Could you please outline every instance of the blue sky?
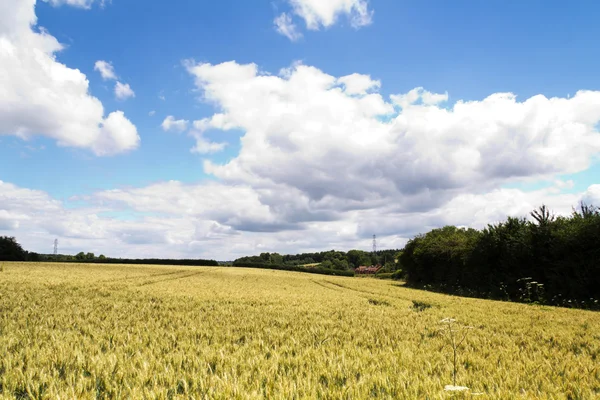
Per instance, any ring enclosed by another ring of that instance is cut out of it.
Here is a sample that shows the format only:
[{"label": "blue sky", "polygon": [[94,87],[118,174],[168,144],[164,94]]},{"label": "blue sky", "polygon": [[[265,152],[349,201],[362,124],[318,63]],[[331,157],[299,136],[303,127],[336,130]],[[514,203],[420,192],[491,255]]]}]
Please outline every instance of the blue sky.
[{"label": "blue sky", "polygon": [[[333,248],[367,247],[371,233],[380,233],[384,247],[401,247],[408,237],[444,223],[480,226],[544,202],[565,213],[581,199],[592,200],[599,196],[598,129],[597,39],[600,33],[596,19],[600,6],[597,2],[505,1],[285,0],[257,2],[230,0],[218,2],[164,1],[9,0],[0,22],[0,36],[18,51],[2,55],[8,93],[0,101],[7,124],[0,124],[0,173],[6,205],[0,204],[0,234],[14,235],[28,247],[41,252],[57,236],[67,252],[92,251],[140,256],[168,246],[167,256],[209,256],[222,259],[263,251],[295,252]],[[328,87],[315,87],[308,98],[279,71],[287,67],[299,79],[333,79]],[[497,93],[514,93],[512,100],[492,102],[484,112],[474,106],[457,116],[455,103],[478,103]],[[62,75],[44,75],[50,66],[61,64],[65,71],[80,70],[73,86],[64,86]],[[293,40],[278,32],[273,22],[284,14],[299,37]],[[356,73],[369,78],[371,83],[352,92],[342,78]],[[60,50],[46,50],[41,43],[41,27],[64,47]],[[128,85],[136,95],[118,99],[113,89],[117,81]],[[103,78],[95,66],[101,60],[111,64],[115,77]],[[406,103],[390,98],[423,87],[416,100]],[[280,103],[299,116],[297,126],[278,113]],[[451,214],[449,207],[471,209],[474,201],[481,212]],[[186,127],[166,129],[163,122],[170,115]],[[336,126],[345,112],[355,113],[353,124]],[[206,146],[226,143],[223,148],[191,152],[198,142]],[[106,133],[102,128],[113,111],[122,111]],[[208,204],[194,196],[211,189],[216,193]],[[231,126],[208,121],[220,112]],[[31,54],[38,47],[48,57],[41,61]],[[534,106],[525,100],[541,95],[545,100]],[[344,89],[336,108],[334,86]],[[193,122],[204,120],[209,128],[192,128]],[[342,129],[353,131],[347,139],[339,140]],[[29,206],[20,196],[40,198]],[[281,103],[263,95],[267,92],[281,97]],[[247,196],[249,204],[238,204],[238,195]],[[246,76],[248,64],[256,67],[252,77]],[[169,207],[182,198],[181,211]],[[366,158],[356,146],[375,153]],[[428,103],[428,93],[443,97]],[[90,139],[79,139],[80,132],[89,131]],[[82,99],[85,109],[71,109]],[[386,126],[372,125],[373,121],[389,121]],[[275,78],[263,88],[265,75]],[[453,115],[444,126],[444,111]],[[307,102],[317,104],[299,112]],[[146,240],[135,232],[149,232]],[[331,97],[324,106],[317,100]],[[590,94],[576,98],[579,90]]]}]

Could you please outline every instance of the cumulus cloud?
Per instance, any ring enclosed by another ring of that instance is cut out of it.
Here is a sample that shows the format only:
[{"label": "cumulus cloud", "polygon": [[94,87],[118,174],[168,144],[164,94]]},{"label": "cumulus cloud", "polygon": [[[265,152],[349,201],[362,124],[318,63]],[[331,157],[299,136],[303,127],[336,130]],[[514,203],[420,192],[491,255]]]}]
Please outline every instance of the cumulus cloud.
[{"label": "cumulus cloud", "polygon": [[280,34],[285,36],[292,41],[297,41],[303,36],[294,22],[292,15],[304,21],[307,29],[312,30],[318,30],[322,28],[328,28],[337,23],[340,16],[346,16],[353,28],[357,29],[372,24],[373,11],[369,10],[369,5],[367,0],[288,0],[292,12],[283,12],[274,19],[275,30]]},{"label": "cumulus cloud", "polygon": [[161,125],[161,126],[164,131],[170,131],[172,130],[182,132],[186,130],[188,126],[189,121],[181,119],[179,120],[175,120],[174,116],[168,115],[163,121]]},{"label": "cumulus cloud", "polygon": [[205,163],[205,171],[230,184],[250,184],[255,187],[296,188],[315,202],[337,208],[364,208],[391,201],[397,209],[435,208],[461,193],[495,188],[505,182],[523,178],[543,178],[585,170],[600,149],[600,137],[594,125],[600,120],[600,92],[581,91],[571,98],[549,98],[539,95],[520,101],[511,93],[497,93],[477,101],[458,101],[451,107],[440,106],[449,95],[431,93],[420,88],[393,97],[390,104],[378,92],[380,83],[367,76],[355,75],[337,78],[310,66],[296,65],[277,76],[260,73],[256,65],[228,62],[221,64],[192,64],[188,67],[205,99],[219,109],[219,113],[204,120],[205,125],[225,130],[235,127],[244,131],[240,154],[225,164]]},{"label": "cumulus cloud", "polygon": [[114,68],[111,63],[101,60],[97,61],[94,66],[94,70],[98,71],[100,73],[103,80],[116,80],[117,78],[116,74],[115,73]]},{"label": "cumulus cloud", "polygon": [[120,100],[124,100],[131,97],[135,97],[135,93],[134,92],[131,88],[129,84],[124,84],[120,82],[116,82],[114,90],[116,98]]},{"label": "cumulus cloud", "polygon": [[300,39],[302,35],[298,30],[296,26],[292,21],[292,19],[290,15],[286,13],[283,13],[274,19],[274,24],[277,32],[285,36],[292,41],[296,41]]},{"label": "cumulus cloud", "polygon": [[338,78],[338,82],[345,86],[345,92],[348,94],[352,94],[363,95],[367,93],[367,91],[371,89],[376,90],[381,87],[381,82],[377,80],[372,80],[370,76],[356,73],[349,75]]},{"label": "cumulus cloud", "polygon": [[340,15],[346,15],[350,20],[352,26],[356,28],[368,25],[372,23],[373,12],[369,10],[367,0],[289,0],[295,14],[302,18],[305,22],[308,29],[313,30],[317,30],[323,27],[327,28],[335,24]]},{"label": "cumulus cloud", "polygon": [[[62,45],[45,30],[35,31],[36,20],[34,9],[35,0],[9,0],[0,4],[0,98],[0,134],[17,135],[25,140],[34,135],[42,135],[55,139],[60,146],[76,147],[89,149],[99,155],[114,154],[134,149],[140,141],[135,127],[119,112],[111,114],[105,118],[102,103],[88,92],[88,79],[78,70],[72,69],[56,61],[55,53],[63,49]],[[116,119],[123,120],[118,124],[114,123]]]},{"label": "cumulus cloud", "polygon": [[96,145],[95,152],[99,155],[108,155],[115,154],[124,149],[133,149],[139,146],[140,139],[137,133],[136,127],[125,117],[123,111],[116,111],[109,114],[107,118],[103,121],[101,129],[101,134]]}]

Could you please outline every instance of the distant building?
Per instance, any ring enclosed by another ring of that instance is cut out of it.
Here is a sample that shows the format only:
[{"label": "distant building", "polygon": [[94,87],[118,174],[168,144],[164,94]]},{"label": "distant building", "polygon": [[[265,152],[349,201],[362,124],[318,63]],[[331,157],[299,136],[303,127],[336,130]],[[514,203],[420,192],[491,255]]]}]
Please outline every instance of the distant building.
[{"label": "distant building", "polygon": [[358,274],[375,274],[383,267],[380,265],[372,265],[370,266],[359,266],[359,267],[355,269],[355,273]]}]

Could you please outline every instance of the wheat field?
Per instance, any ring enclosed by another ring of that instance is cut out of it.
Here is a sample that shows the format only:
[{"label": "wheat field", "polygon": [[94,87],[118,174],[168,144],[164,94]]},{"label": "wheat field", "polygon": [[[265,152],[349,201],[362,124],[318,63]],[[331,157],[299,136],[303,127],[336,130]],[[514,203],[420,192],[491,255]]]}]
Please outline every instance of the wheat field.
[{"label": "wheat field", "polygon": [[[189,399],[302,399],[361,399],[365,398],[416,399],[476,398],[481,399],[591,399],[600,397],[600,314],[586,311],[469,299],[407,289],[395,282],[364,278],[348,278],[266,270],[219,267],[202,267],[3,263],[4,269],[0,276],[0,398],[37,399]],[[444,392],[444,386],[452,383],[452,351],[440,330],[440,321],[447,316],[473,328],[458,353],[457,384],[471,388],[461,393]]]}]

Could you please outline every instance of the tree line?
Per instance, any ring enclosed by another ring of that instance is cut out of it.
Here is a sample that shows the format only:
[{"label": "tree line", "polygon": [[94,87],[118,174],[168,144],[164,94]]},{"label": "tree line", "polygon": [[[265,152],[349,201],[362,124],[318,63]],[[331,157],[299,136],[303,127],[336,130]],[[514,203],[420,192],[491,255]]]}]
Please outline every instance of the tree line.
[{"label": "tree line", "polygon": [[233,263],[234,266],[264,265],[265,267],[270,266],[300,266],[313,267],[317,264],[319,268],[329,270],[346,271],[350,271],[360,266],[378,265],[382,265],[386,271],[391,272],[396,271],[399,267],[395,261],[399,255],[399,250],[393,250],[385,249],[375,253],[358,250],[351,250],[347,252],[332,250],[321,252],[307,253],[303,253],[292,255],[282,255],[278,253],[273,253],[265,252],[255,256],[247,256],[236,259]]},{"label": "tree line", "polygon": [[530,213],[532,219],[510,217],[500,223],[488,225],[485,229],[479,230],[446,226],[415,237],[408,242],[399,258],[409,286],[422,287],[455,294],[553,305],[600,309],[600,209],[583,203],[568,216],[554,216],[546,206],[542,206]]},{"label": "tree line", "polygon": [[[399,250],[392,250],[386,249],[375,253],[358,250],[351,250],[347,252],[333,250],[321,252],[282,255],[278,253],[265,252],[257,256],[249,256],[238,258],[231,264],[235,266],[286,270],[293,271],[350,276],[354,274],[353,270],[362,265],[384,265],[383,271],[391,273],[400,270],[396,261],[400,254]],[[80,252],[75,255],[55,254],[41,254],[25,251],[14,237],[2,236],[0,240],[0,261],[68,262],[89,263],[182,265],[197,266],[216,266],[220,265],[217,261],[200,259],[135,259],[113,258],[102,255],[97,256],[90,252]]]},{"label": "tree line", "polygon": [[0,261],[19,261],[42,262],[65,262],[88,263],[123,264],[145,264],[168,265],[197,266],[219,266],[218,262],[214,260],[196,259],[163,259],[153,258],[141,259],[113,258],[102,255],[97,256],[93,253],[89,252],[87,253],[81,252],[75,255],[53,254],[41,254],[24,250],[14,237],[0,236]]}]

